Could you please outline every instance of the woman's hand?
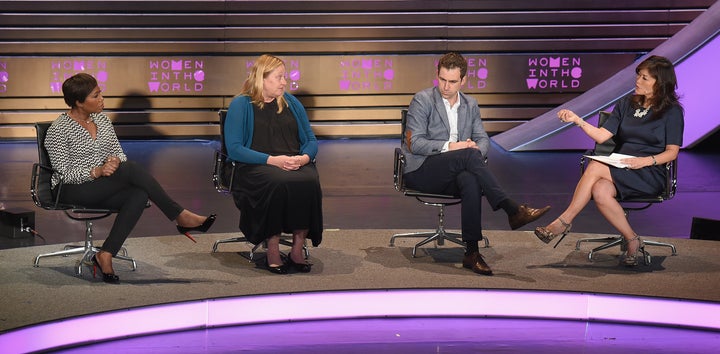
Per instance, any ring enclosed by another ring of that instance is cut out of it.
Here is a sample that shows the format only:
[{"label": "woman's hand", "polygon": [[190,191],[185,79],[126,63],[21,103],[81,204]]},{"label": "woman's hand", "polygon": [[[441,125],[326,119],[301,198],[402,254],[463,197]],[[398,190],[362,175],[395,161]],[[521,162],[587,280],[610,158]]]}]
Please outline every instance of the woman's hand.
[{"label": "woman's hand", "polygon": [[104,164],[100,166],[101,170],[100,176],[106,176],[104,177],[110,176],[117,170],[121,162],[119,158],[115,156],[109,156],[106,160]]},{"label": "woman's hand", "polygon": [[645,157],[635,157],[622,159],[619,161],[624,164],[630,169],[639,169],[645,167],[652,166],[654,161],[650,155]]},{"label": "woman's hand", "polygon": [[581,120],[581,118],[576,114],[572,111],[567,109],[561,109],[557,114],[559,119],[563,122],[570,122],[576,124],[578,124]]},{"label": "woman's hand", "polygon": [[270,156],[267,163],[275,166],[287,171],[297,170],[304,165],[310,162],[310,159],[308,155],[297,155],[293,156],[281,155],[276,156]]}]

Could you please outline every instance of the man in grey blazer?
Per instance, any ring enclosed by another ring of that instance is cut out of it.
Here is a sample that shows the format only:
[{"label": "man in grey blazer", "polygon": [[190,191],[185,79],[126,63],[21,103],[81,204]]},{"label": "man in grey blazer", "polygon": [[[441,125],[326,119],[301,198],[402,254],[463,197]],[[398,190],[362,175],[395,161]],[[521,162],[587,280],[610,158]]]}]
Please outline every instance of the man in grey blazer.
[{"label": "man in grey blazer", "polygon": [[549,206],[538,209],[519,204],[509,198],[486,165],[486,158],[489,148],[490,140],[483,127],[477,101],[473,98],[462,93],[459,89],[466,83],[467,61],[459,53],[447,53],[439,60],[437,75],[438,85],[416,93],[408,109],[402,147],[406,157],[405,182],[408,187],[425,192],[458,195],[462,198],[461,215],[462,238],[467,247],[462,266],[479,274],[492,275],[492,270],[485,262],[479,252],[479,242],[483,239],[481,221],[482,198],[484,194],[494,210],[502,209],[507,213],[511,229],[516,229],[539,218],[549,210]]}]

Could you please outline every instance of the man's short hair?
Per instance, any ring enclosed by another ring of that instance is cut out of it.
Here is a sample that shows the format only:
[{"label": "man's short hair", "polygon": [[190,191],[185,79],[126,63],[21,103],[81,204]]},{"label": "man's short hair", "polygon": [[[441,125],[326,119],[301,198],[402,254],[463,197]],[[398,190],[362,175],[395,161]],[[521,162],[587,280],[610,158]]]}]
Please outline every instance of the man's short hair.
[{"label": "man's short hair", "polygon": [[468,67],[467,62],[464,57],[460,54],[456,52],[451,52],[446,54],[441,57],[438,63],[438,75],[441,68],[444,68],[450,70],[457,68],[460,68],[461,79],[466,76]]}]

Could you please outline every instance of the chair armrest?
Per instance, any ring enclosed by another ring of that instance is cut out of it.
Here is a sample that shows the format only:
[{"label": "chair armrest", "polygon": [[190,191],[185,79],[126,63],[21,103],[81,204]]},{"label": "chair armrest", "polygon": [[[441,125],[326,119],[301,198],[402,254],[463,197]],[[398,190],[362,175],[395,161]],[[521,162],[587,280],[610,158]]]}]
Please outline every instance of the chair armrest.
[{"label": "chair armrest", "polygon": [[[64,176],[61,172],[49,166],[34,162],[31,179],[31,195],[35,204],[40,207],[47,208],[58,209],[60,204],[60,196],[64,182]],[[59,182],[56,188],[57,192],[53,198],[51,183],[51,179],[53,174],[57,174],[59,177]],[[40,194],[42,191],[41,183],[47,183],[46,190],[45,192],[49,194],[44,199]],[[47,181],[41,181],[40,178],[42,173],[48,173],[49,175]]]},{"label": "chair armrest", "polygon": [[394,153],[394,160],[393,177],[394,187],[396,191],[403,192],[405,191],[404,180],[403,173],[404,175],[405,165],[406,163],[404,154],[401,148],[395,148]]},{"label": "chair armrest", "polygon": [[235,161],[230,160],[228,155],[219,150],[216,150],[214,156],[214,164],[212,178],[216,190],[221,193],[227,193],[231,192],[234,180],[235,166]]}]

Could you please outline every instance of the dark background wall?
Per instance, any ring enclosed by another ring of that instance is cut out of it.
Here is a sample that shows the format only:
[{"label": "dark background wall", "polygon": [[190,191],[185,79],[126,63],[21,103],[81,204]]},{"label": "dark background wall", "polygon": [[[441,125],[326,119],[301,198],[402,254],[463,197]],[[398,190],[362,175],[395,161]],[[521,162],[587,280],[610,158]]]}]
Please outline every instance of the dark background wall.
[{"label": "dark background wall", "polygon": [[276,53],[288,62],[290,90],[305,103],[317,135],[328,137],[376,136],[398,135],[399,110],[408,104],[414,92],[433,84],[435,60],[446,51],[460,51],[472,61],[467,91],[479,100],[488,132],[502,132],[535,117],[588,90],[672,36],[713,4],[715,0],[664,0],[594,1],[581,0],[443,1],[10,1],[0,2],[0,139],[29,139],[34,137],[32,122],[53,119],[66,108],[57,89],[64,78],[82,70],[97,76],[105,92],[107,110],[123,138],[210,136],[218,135],[216,110],[225,107],[238,90],[254,57],[263,53]]}]

